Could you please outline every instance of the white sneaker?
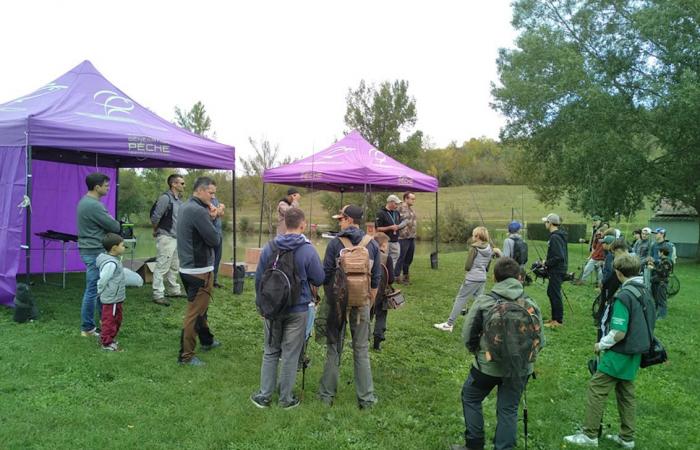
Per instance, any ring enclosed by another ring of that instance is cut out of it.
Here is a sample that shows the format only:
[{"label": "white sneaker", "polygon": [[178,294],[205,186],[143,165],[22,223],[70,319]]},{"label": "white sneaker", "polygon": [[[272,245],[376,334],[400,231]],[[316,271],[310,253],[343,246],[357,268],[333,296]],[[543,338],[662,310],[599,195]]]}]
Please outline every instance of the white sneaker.
[{"label": "white sneaker", "polygon": [[581,446],[594,447],[598,447],[598,438],[590,438],[583,433],[573,435],[565,436],[564,440],[569,443]]},{"label": "white sneaker", "polygon": [[86,337],[98,337],[100,336],[99,332],[97,332],[96,328],[92,328],[94,329],[86,331],[81,331],[81,336]]},{"label": "white sneaker", "polygon": [[633,441],[626,441],[622,439],[619,435],[615,434],[611,435],[609,433],[606,437],[606,438],[616,443],[622,447],[624,448],[631,449],[635,448],[635,442]]},{"label": "white sneaker", "polygon": [[439,330],[444,331],[452,332],[453,330],[453,326],[448,324],[447,322],[443,322],[445,323],[440,323],[434,324],[434,327]]}]

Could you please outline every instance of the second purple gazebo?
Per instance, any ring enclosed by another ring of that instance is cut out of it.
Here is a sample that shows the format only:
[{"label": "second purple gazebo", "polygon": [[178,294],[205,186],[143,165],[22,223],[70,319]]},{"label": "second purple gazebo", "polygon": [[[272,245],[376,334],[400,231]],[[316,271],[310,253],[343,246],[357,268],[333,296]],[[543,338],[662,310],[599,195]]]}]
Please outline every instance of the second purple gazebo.
[{"label": "second purple gazebo", "polygon": [[436,196],[435,202],[436,214],[435,254],[430,259],[435,262],[432,266],[437,267],[438,237],[437,229],[438,221],[438,182],[436,178],[422,173],[402,164],[386,155],[369,143],[358,131],[354,130],[339,141],[322,151],[290,164],[266,170],[263,175],[263,190],[265,183],[274,183],[316,189],[336,191],[341,193],[348,192],[389,191],[395,190],[423,192],[435,192]]}]

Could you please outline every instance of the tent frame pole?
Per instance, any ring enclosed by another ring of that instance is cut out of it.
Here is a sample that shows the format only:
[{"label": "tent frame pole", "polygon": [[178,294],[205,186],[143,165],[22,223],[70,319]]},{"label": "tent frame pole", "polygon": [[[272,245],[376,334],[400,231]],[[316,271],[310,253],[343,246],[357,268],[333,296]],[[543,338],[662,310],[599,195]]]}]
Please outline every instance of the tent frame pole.
[{"label": "tent frame pole", "polygon": [[25,208],[25,216],[26,220],[25,227],[25,261],[26,283],[29,287],[31,283],[30,277],[31,267],[31,235],[32,195],[32,145],[26,145],[26,181],[25,194],[29,200],[29,204]]},{"label": "tent frame pole", "polygon": [[439,218],[438,195],[438,190],[435,193],[435,262],[436,260],[435,268],[437,269],[438,264],[439,244]]},{"label": "tent frame pole", "polygon": [[[262,185],[262,194],[261,199],[260,216],[259,231],[258,248],[261,248],[262,231],[263,215],[264,206],[265,198],[265,183],[263,180]],[[262,176],[261,179],[262,181]]]},{"label": "tent frame pole", "polygon": [[[235,276],[237,265],[237,255],[236,251],[237,243],[237,222],[236,207],[237,203],[236,194],[236,174],[235,168],[231,170],[232,178],[232,226],[233,230],[232,255],[233,260],[232,269],[232,293],[236,295],[235,288]],[[235,163],[235,152],[234,154],[234,165]]]}]

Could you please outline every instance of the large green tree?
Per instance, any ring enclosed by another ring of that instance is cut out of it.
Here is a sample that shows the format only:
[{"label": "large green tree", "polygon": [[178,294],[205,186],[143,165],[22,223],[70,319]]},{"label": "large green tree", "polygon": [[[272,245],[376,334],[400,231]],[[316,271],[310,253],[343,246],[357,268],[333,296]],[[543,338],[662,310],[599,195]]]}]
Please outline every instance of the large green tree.
[{"label": "large green tree", "polygon": [[515,49],[501,50],[498,58],[499,84],[493,86],[494,106],[509,119],[501,135],[505,142],[516,145],[519,150],[516,167],[543,201],[554,201],[566,195],[572,208],[581,212],[630,215],[642,206],[645,197],[658,198],[663,197],[700,208],[700,128],[696,125],[700,119],[700,2],[682,0],[521,0],[515,2],[513,25],[519,32]]},{"label": "large green tree", "polygon": [[423,133],[419,131],[414,132],[405,140],[401,141],[401,132],[410,133],[414,128],[417,118],[415,99],[408,94],[409,83],[404,80],[398,80],[393,82],[385,81],[376,86],[361,80],[358,89],[349,89],[346,100],[345,124],[352,129],[356,129],[377,148],[388,155],[402,162],[410,164],[415,163],[420,153]]}]

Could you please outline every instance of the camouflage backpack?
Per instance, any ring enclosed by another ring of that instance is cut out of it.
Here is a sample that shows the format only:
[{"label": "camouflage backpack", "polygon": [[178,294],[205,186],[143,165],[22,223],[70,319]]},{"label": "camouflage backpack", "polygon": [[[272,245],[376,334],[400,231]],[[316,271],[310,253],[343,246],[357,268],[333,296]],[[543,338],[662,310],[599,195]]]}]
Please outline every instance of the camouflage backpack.
[{"label": "camouflage backpack", "polygon": [[487,361],[494,361],[500,363],[505,377],[519,376],[526,375],[530,364],[534,363],[541,347],[540,334],[540,323],[534,305],[525,296],[512,301],[492,292],[487,294],[497,301],[484,315],[483,330],[481,338],[481,348],[484,349]]}]

